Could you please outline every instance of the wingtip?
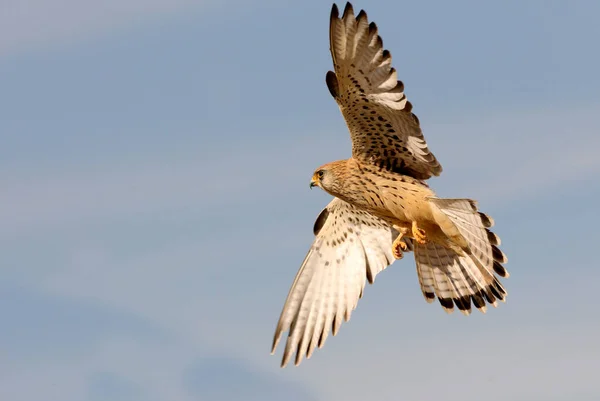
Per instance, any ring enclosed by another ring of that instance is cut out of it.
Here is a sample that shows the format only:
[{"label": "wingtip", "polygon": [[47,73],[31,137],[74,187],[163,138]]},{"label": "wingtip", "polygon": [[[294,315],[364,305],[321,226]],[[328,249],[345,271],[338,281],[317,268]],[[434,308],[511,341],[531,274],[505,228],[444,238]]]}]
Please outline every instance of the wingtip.
[{"label": "wingtip", "polygon": [[372,22],[369,23],[369,33],[372,35],[376,34],[378,30],[376,23],[372,21]]},{"label": "wingtip", "polygon": [[350,2],[346,2],[342,16],[342,19],[344,19],[351,15],[352,16],[354,16],[354,12],[352,4]]},{"label": "wingtip", "polygon": [[493,227],[495,223],[493,218],[490,216],[481,212],[478,212],[482,222],[485,228],[489,228]]},{"label": "wingtip", "polygon": [[470,309],[459,309],[462,314],[466,316],[469,316],[471,314],[472,310]]},{"label": "wingtip", "polygon": [[454,304],[451,298],[442,298],[438,297],[438,300],[440,304],[446,313],[450,314],[454,312]]},{"label": "wingtip", "polygon": [[496,274],[503,278],[508,278],[510,275],[506,269],[501,263],[496,260],[494,260],[493,263],[493,269]]},{"label": "wingtip", "polygon": [[287,350],[285,351],[280,364],[280,368],[285,368],[288,364],[291,358],[292,354],[292,353]]},{"label": "wingtip", "polygon": [[330,17],[331,20],[338,19],[339,17],[339,10],[336,3],[334,3],[331,10]]},{"label": "wingtip", "polygon": [[496,261],[502,264],[506,264],[508,262],[508,258],[507,257],[497,246],[493,245],[492,246],[492,255],[495,261]]},{"label": "wingtip", "polygon": [[279,328],[277,328],[275,334],[273,338],[271,350],[271,355],[274,355],[281,338],[281,334],[282,334]]}]

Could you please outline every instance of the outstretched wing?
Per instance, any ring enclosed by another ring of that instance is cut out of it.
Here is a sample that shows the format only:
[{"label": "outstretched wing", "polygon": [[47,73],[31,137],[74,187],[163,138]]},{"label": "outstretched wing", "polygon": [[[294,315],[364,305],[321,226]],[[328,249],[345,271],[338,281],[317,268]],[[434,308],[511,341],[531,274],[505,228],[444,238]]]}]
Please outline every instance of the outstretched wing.
[{"label": "outstretched wing", "polygon": [[330,92],[337,102],[349,128],[351,136],[353,157],[380,167],[419,179],[425,179],[441,174],[442,167],[428,148],[422,132],[418,118],[411,112],[412,106],[405,96],[403,83],[397,80],[396,70],[391,65],[392,58],[389,51],[383,49],[383,43],[375,23],[369,23],[366,14],[362,9],[355,18],[352,5],[348,2],[340,19],[337,5],[333,5],[330,22],[330,46],[335,72],[328,71],[326,81]]},{"label": "outstretched wing", "polygon": [[299,364],[305,355],[309,359],[317,345],[322,348],[330,330],[336,335],[342,323],[342,319],[348,321],[362,294],[366,279],[372,284],[375,276],[395,260],[392,254],[392,243],[398,233],[386,222],[343,201],[335,198],[319,215],[315,223],[314,232],[316,237],[295,278],[282,311],[275,333],[271,352],[274,353],[283,332],[289,331],[281,365],[285,367],[295,352],[295,365]]}]

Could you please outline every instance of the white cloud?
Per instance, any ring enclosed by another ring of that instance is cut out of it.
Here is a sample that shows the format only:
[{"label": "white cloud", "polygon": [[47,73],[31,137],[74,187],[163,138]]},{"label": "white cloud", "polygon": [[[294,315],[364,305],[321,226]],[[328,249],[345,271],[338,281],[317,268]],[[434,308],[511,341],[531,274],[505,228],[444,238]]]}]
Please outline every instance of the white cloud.
[{"label": "white cloud", "polygon": [[124,26],[133,24],[153,16],[170,13],[188,8],[203,6],[211,0],[111,0],[99,1],[55,0],[51,1],[37,0],[4,0],[0,6],[0,56],[25,49],[29,49],[56,43],[78,41],[84,38],[110,32]]}]

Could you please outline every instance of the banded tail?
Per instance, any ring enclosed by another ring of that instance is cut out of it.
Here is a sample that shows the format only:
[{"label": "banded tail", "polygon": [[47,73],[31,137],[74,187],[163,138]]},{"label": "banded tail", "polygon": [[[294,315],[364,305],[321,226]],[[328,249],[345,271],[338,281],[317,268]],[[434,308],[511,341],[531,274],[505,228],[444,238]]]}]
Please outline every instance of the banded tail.
[{"label": "banded tail", "polygon": [[471,304],[481,311],[485,313],[487,303],[497,307],[497,299],[504,302],[508,294],[496,276],[507,278],[509,274],[503,265],[508,260],[499,248],[500,238],[490,230],[494,223],[492,218],[478,211],[475,201],[467,199],[448,199],[430,198],[434,215],[439,212],[448,217],[446,227],[441,226],[443,230],[455,235],[460,233],[461,240],[459,245],[464,252],[457,252],[431,241],[424,245],[414,242],[414,248],[417,271],[422,292],[427,302],[431,303],[437,297],[445,312],[452,313],[454,305],[467,316],[471,313]]}]

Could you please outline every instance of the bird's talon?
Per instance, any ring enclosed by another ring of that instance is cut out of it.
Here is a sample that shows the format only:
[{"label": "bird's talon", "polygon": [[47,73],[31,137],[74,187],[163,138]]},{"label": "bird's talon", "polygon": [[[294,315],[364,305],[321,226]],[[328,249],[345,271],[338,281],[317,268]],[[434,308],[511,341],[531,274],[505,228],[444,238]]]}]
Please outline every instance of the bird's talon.
[{"label": "bird's talon", "polygon": [[423,245],[427,243],[428,242],[426,232],[422,229],[418,227],[416,222],[412,222],[412,231],[414,239],[420,244]]},{"label": "bird's talon", "polygon": [[408,249],[407,245],[404,241],[400,240],[395,240],[392,246],[393,256],[397,259],[402,259],[403,257],[403,251],[405,251]]},{"label": "bird's talon", "polygon": [[403,255],[403,252],[407,250],[408,248],[406,242],[402,240],[403,237],[407,230],[405,228],[393,227],[399,231],[399,235],[398,236],[393,242],[392,246],[392,250],[393,256],[397,259],[402,259]]}]

